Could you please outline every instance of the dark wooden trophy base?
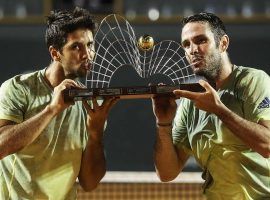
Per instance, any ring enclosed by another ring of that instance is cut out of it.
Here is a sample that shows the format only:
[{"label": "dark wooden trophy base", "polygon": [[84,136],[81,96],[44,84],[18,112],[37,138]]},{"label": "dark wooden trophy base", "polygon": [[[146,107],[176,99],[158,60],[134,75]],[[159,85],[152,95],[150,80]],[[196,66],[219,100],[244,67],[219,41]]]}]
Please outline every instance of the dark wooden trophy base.
[{"label": "dark wooden trophy base", "polygon": [[173,91],[177,89],[186,90],[197,92],[201,92],[206,90],[203,87],[197,83],[185,83],[187,84],[173,85],[175,86],[163,85],[145,86],[123,87],[101,88],[82,88],[84,89],[78,88],[68,89],[64,91],[64,97],[65,101],[73,101],[88,100],[93,98],[102,99],[115,96],[119,97],[122,99],[130,99],[147,98],[151,98],[157,96],[174,96]]}]

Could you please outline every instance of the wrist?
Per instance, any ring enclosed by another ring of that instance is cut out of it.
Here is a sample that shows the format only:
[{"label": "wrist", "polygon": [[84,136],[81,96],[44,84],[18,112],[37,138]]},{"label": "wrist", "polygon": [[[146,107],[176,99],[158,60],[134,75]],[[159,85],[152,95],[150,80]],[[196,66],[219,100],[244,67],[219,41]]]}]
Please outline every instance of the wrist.
[{"label": "wrist", "polygon": [[217,109],[216,113],[213,114],[215,114],[219,117],[218,118],[222,120],[223,119],[225,119],[229,117],[230,118],[231,118],[230,114],[231,112],[224,104],[223,105],[218,108],[220,109]]},{"label": "wrist", "polygon": [[172,127],[172,122],[156,122],[157,127]]},{"label": "wrist", "polygon": [[91,132],[89,135],[89,141],[92,143],[99,144],[103,144],[103,131],[99,132]]},{"label": "wrist", "polygon": [[52,115],[53,117],[57,115],[58,114],[57,109],[56,109],[52,106],[51,105],[47,105],[44,110],[46,110],[44,111]]}]

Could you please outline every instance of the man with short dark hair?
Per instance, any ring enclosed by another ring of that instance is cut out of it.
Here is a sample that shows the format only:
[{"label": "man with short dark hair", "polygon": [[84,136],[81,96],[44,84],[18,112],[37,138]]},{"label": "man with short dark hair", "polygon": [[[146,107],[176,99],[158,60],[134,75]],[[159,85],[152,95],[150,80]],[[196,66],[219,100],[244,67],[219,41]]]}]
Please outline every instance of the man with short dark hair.
[{"label": "man with short dark hair", "polygon": [[65,102],[63,96],[63,90],[73,87],[79,88],[84,87],[76,78],[84,77],[91,68],[94,55],[94,45],[93,36],[95,28],[95,24],[89,11],[76,7],[73,11],[54,11],[48,16],[46,33],[45,38],[52,61],[47,68],[32,73],[15,76],[2,84],[0,92],[0,199],[10,199],[14,200],[29,199],[50,199],[54,200],[67,199],[76,199],[76,179],[78,178],[80,185],[87,191],[94,190],[104,175],[106,169],[103,148],[103,137],[104,125],[110,109],[117,102],[116,98],[105,99],[100,105],[95,98],[91,102]]},{"label": "man with short dark hair", "polygon": [[[181,172],[189,156],[193,155],[202,168],[205,181],[204,188],[204,193],[208,199],[215,200],[219,199],[230,200],[245,200],[270,199],[270,99],[270,78],[264,71],[232,64],[229,58],[227,51],[229,44],[229,39],[222,21],[212,13],[200,13],[183,19],[182,39],[181,43],[186,52],[189,62],[192,63],[195,74],[203,76],[209,81],[199,80],[200,85],[205,88],[205,92],[199,93],[175,89],[174,93],[177,98],[182,98],[176,113],[176,104],[174,98],[153,98],[153,110],[156,117],[157,127],[157,137],[154,158],[157,174],[162,181],[171,181]],[[215,90],[208,82],[215,83]]]}]

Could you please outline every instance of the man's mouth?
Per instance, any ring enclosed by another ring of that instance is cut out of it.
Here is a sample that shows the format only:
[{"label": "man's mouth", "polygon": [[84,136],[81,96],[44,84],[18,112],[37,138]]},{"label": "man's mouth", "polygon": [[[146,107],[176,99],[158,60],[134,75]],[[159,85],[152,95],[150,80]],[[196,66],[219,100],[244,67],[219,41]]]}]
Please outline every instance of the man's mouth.
[{"label": "man's mouth", "polygon": [[195,57],[192,59],[192,63],[191,63],[195,68],[198,67],[199,67],[199,65],[203,60],[203,58],[201,57]]},{"label": "man's mouth", "polygon": [[88,62],[84,62],[82,65],[82,67],[86,69],[87,70],[91,70],[92,66],[92,64],[89,60]]}]

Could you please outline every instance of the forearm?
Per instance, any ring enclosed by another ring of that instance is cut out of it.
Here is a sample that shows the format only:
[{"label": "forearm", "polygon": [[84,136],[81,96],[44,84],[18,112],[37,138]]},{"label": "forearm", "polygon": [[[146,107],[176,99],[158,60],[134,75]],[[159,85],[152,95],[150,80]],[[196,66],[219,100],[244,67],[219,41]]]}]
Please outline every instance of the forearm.
[{"label": "forearm", "polygon": [[268,128],[264,126],[244,119],[238,115],[231,111],[226,107],[224,105],[217,115],[223,122],[232,132],[234,134],[238,137],[248,146],[260,154],[265,157],[269,157],[270,155],[270,132]]},{"label": "forearm", "polygon": [[[178,156],[177,152],[173,143],[171,132],[172,127],[170,126],[159,126],[161,127],[157,127],[157,134],[155,146],[154,151],[154,160],[157,173],[161,181],[170,181],[177,177],[177,176],[183,168],[187,158],[184,154]],[[183,158],[180,157],[182,156]]]},{"label": "forearm", "polygon": [[[106,170],[106,165],[104,151],[103,143],[102,138],[93,137],[91,134],[95,135],[94,134],[93,131],[89,136],[89,138],[87,146],[82,156],[80,173],[79,174],[79,178],[78,176],[81,185],[85,191],[90,191],[96,188],[98,184],[105,174]],[[103,134],[99,134],[97,135],[101,135]]]},{"label": "forearm", "polygon": [[20,150],[33,142],[41,133],[51,120],[56,114],[54,110],[49,106],[46,106],[46,108],[38,114],[19,124],[2,126],[0,129],[0,159],[8,155],[16,152]]}]

